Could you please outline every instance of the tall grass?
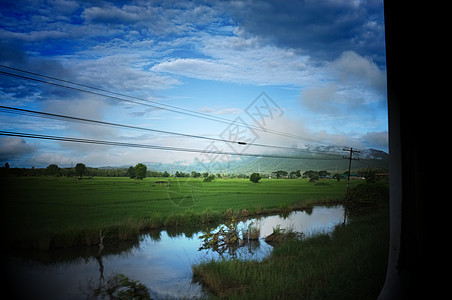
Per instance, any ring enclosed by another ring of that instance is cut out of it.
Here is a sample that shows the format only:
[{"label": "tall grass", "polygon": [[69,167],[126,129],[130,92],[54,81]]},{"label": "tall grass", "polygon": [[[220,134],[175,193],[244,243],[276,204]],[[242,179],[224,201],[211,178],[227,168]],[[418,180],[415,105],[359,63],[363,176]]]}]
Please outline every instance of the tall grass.
[{"label": "tall grass", "polygon": [[388,214],[380,212],[372,215],[362,216],[353,220],[346,226],[338,225],[332,234],[321,234],[302,240],[293,240],[275,248],[270,256],[262,261],[228,260],[217,260],[206,261],[192,267],[194,278],[198,280],[216,296],[221,297],[249,299],[275,299],[279,298],[294,299],[375,299],[383,285],[386,271],[388,247]]}]

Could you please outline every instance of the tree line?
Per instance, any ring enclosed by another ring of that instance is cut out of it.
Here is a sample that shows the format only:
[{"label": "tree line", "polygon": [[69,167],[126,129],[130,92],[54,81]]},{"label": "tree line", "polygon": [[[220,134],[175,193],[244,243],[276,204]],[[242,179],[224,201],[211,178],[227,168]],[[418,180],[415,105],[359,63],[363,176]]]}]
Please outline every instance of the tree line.
[{"label": "tree line", "polygon": [[[99,176],[97,177],[127,177],[135,179],[142,179],[148,177],[176,177],[181,178],[185,177],[200,178],[207,182],[219,178],[237,178],[250,179],[251,175],[229,173],[225,174],[193,171],[189,173],[177,171],[173,175],[166,171],[161,172],[159,171],[147,170],[147,167],[142,163],[126,168],[98,168],[88,167],[82,163],[77,163],[75,167],[70,167],[62,168],[55,164],[51,164],[44,168],[11,168],[6,162],[4,167],[0,167],[0,176],[51,176],[78,177],[78,178]],[[287,172],[283,170],[279,170],[266,174],[259,174],[259,179],[263,178],[280,179],[290,179],[307,178],[311,181],[316,181],[322,178],[332,178],[338,180],[347,178],[348,172],[332,174],[326,170],[320,171],[309,170],[302,173],[301,170]],[[381,172],[388,172],[388,169],[375,169],[367,168],[352,171],[352,176],[354,175],[372,180],[376,173]],[[252,180],[256,180],[256,174]]]},{"label": "tree line", "polygon": [[103,177],[128,177],[127,168],[122,168],[108,169],[87,167],[84,163],[77,163],[75,167],[60,167],[55,164],[51,164],[44,168],[10,168],[7,162],[4,167],[0,167],[0,175],[21,176],[35,176],[76,177],[76,176],[81,177],[85,176],[88,177],[98,176]]},{"label": "tree line", "polygon": [[340,180],[340,178],[341,174],[337,173],[332,176],[334,177],[331,177],[331,173],[327,171],[324,170],[320,171],[309,170],[304,172],[303,174],[301,170],[300,170],[288,172],[283,170],[278,170],[280,171],[275,171],[270,174],[271,178],[281,179],[282,178],[294,179],[303,178],[308,178],[311,180],[317,180],[320,178],[334,178]]}]

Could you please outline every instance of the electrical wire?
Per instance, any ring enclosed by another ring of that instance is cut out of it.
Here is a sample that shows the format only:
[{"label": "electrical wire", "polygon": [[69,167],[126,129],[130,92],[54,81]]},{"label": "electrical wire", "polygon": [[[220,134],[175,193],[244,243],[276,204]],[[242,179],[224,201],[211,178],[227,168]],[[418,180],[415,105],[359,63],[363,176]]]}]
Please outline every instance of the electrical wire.
[{"label": "electrical wire", "polygon": [[7,136],[27,138],[58,141],[100,145],[115,146],[134,148],[139,148],[159,150],[172,151],[187,152],[207,154],[240,156],[263,157],[272,158],[295,159],[304,159],[327,160],[342,160],[342,158],[309,157],[294,156],[290,156],[271,154],[245,153],[240,153],[232,152],[195,149],[189,148],[165,146],[133,143],[129,143],[91,139],[45,135],[25,133],[20,132],[0,131],[0,135]]},{"label": "electrical wire", "polygon": [[[154,101],[115,92],[58,78],[0,64],[0,67],[19,72],[64,83],[64,84],[49,81],[8,72],[0,71],[0,75],[3,75],[37,82],[50,85],[105,97],[119,101],[126,102],[169,111],[190,116],[223,123],[230,125],[235,124],[249,128],[249,129],[261,131],[272,134],[301,140],[340,148],[345,145],[337,145],[326,141],[305,137],[271,129],[262,128],[252,124],[247,124],[242,120],[238,119],[234,121],[224,118],[216,116],[212,116],[207,114]],[[268,147],[281,149],[303,151],[302,149],[272,145],[266,145],[254,143],[253,146],[264,147]],[[221,139],[210,138],[186,134],[180,134],[181,136],[192,137],[242,144],[244,143],[240,141],[229,141]],[[338,152],[326,151],[305,150],[308,152],[334,155],[338,155]],[[110,126],[120,126],[132,128],[133,126],[124,125],[111,123],[110,125],[104,124]],[[160,133],[176,134],[171,132],[160,131]],[[138,130],[144,130],[142,127]],[[157,129],[153,131],[159,132]],[[64,85],[69,84],[74,86]],[[93,120],[88,121],[93,122]]]},{"label": "electrical wire", "polygon": [[291,150],[328,155],[337,155],[337,153],[322,151],[317,151],[302,149],[291,147],[253,143],[249,143],[242,141],[222,139],[197,135],[182,133],[160,130],[128,125],[109,122],[94,120],[83,118],[46,112],[42,112],[0,105],[0,112],[12,113],[13,114],[31,116],[52,119],[86,123],[124,128],[134,130],[146,131],[164,134],[174,135],[184,137],[208,140],[227,143],[251,146],[270,148],[276,149]]},{"label": "electrical wire", "polygon": [[[234,121],[224,118],[213,116],[203,113],[166,104],[159,103],[149,100],[110,91],[86,85],[41,74],[7,66],[0,64],[1,67],[20,72],[53,80],[68,84],[75,85],[76,87],[48,81],[40,79],[3,71],[0,71],[0,74],[4,75],[38,82],[55,86],[92,94],[105,97],[119,101],[127,102],[136,104],[165,110],[177,113],[195,117],[227,124],[237,123],[242,126],[272,134],[296,139],[321,144],[326,144],[334,146],[343,147],[343,145],[335,145],[329,142],[287,133],[281,131],[263,128],[252,124],[247,124],[239,120]],[[82,88],[87,88],[92,90],[87,90]],[[108,93],[112,95],[103,94]]]}]

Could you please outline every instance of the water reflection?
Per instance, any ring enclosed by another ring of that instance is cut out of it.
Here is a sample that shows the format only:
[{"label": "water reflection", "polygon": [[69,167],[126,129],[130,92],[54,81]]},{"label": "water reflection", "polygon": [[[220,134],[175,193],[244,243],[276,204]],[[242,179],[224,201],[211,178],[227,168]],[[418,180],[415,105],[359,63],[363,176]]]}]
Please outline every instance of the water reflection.
[{"label": "water reflection", "polygon": [[[12,287],[19,298],[66,299],[85,299],[90,287],[104,282],[116,274],[123,274],[133,281],[138,281],[149,289],[151,298],[193,298],[206,296],[198,283],[192,281],[191,266],[205,259],[216,259],[220,256],[216,252],[198,251],[201,244],[200,237],[203,228],[196,227],[192,228],[174,228],[150,232],[127,242],[105,243],[101,251],[99,246],[64,249],[49,251],[29,251],[10,255],[7,264],[12,281]],[[265,242],[263,238],[272,233],[274,227],[289,228],[308,236],[317,232],[327,232],[332,230],[336,224],[342,223],[344,211],[341,205],[331,207],[315,207],[309,212],[293,212],[284,216],[264,216],[247,220],[238,225],[246,229],[251,222],[260,227],[260,239],[237,249],[237,257],[243,259],[254,259],[261,260],[271,253],[272,247]]]},{"label": "water reflection", "polygon": [[290,228],[297,232],[302,232],[306,237],[316,233],[328,232],[334,229],[334,226],[343,221],[344,210],[342,206],[325,207],[317,206],[311,211],[296,211],[291,213],[287,216],[270,216],[254,220],[255,223],[260,226],[261,231],[260,236],[263,238],[271,234],[274,228],[279,225],[283,228]]}]

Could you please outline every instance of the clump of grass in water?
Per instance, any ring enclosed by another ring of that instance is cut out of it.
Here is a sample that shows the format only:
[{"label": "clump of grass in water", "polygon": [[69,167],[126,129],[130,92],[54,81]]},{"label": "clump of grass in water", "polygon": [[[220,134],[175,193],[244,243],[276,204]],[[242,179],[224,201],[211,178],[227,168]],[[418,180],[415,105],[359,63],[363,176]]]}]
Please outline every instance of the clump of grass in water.
[{"label": "clump of grass in water", "polygon": [[254,240],[258,240],[260,236],[260,227],[258,226],[253,226],[254,222],[251,222],[248,226],[248,228],[242,233],[243,239],[244,240],[249,240],[247,241]]},{"label": "clump of grass in water", "polygon": [[303,233],[299,233],[295,232],[292,228],[284,229],[281,228],[280,225],[277,225],[276,228],[273,228],[273,232],[265,238],[265,241],[269,244],[274,246],[292,240],[296,239],[300,239],[303,237]]}]

